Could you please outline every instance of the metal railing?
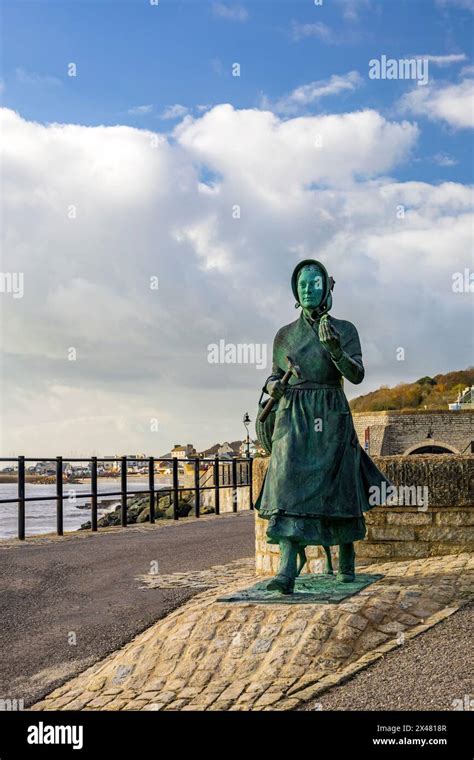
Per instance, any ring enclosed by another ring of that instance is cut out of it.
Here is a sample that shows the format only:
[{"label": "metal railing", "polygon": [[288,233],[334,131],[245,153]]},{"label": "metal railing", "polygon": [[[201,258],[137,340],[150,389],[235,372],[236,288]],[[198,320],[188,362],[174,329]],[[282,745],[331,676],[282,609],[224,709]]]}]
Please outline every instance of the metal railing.
[{"label": "metal railing", "polygon": [[[18,539],[25,540],[26,504],[32,502],[56,500],[56,532],[58,536],[64,535],[63,521],[64,505],[63,479],[64,463],[90,462],[91,493],[76,492],[75,498],[82,499],[91,498],[91,531],[98,531],[98,497],[120,497],[122,527],[127,527],[128,497],[149,494],[149,519],[151,524],[155,522],[156,497],[168,494],[171,498],[173,520],[179,520],[179,495],[183,492],[194,491],[194,517],[200,518],[201,491],[214,490],[214,508],[216,516],[220,514],[220,490],[224,488],[232,490],[232,511],[237,513],[238,501],[238,488],[245,487],[249,489],[249,509],[253,511],[252,470],[252,458],[237,458],[222,460],[217,455],[213,458],[205,458],[195,457],[188,459],[149,457],[140,461],[135,457],[112,457],[64,458],[60,456],[53,458],[28,458],[23,456],[7,458],[0,458],[0,462],[17,462],[17,482],[18,492],[15,498],[0,499],[0,504],[18,503]],[[26,462],[55,462],[55,496],[26,496]],[[98,492],[98,462],[120,462],[120,491]],[[128,464],[148,461],[148,489],[133,491],[128,490]],[[155,489],[155,463],[171,463],[171,486],[164,488]],[[194,462],[194,485],[190,487],[179,483],[179,462],[189,464]],[[201,467],[202,463],[212,463],[212,484],[207,486],[208,476],[201,483]]]}]

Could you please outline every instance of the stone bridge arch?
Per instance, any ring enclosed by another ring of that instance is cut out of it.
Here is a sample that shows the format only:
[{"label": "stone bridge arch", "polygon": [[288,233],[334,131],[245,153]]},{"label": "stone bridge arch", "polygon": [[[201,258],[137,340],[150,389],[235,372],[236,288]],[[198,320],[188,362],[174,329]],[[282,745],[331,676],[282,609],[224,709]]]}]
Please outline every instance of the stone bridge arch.
[{"label": "stone bridge arch", "polygon": [[440,440],[432,439],[424,439],[408,448],[403,452],[403,456],[414,454],[441,454],[446,453],[459,454],[460,452],[452,445]]}]

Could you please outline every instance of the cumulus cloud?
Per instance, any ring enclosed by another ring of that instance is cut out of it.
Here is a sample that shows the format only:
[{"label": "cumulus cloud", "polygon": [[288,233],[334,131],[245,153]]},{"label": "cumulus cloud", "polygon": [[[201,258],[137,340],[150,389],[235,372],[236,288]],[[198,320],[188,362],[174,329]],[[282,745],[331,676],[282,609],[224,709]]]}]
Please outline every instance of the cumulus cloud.
[{"label": "cumulus cloud", "polygon": [[389,122],[374,110],[364,110],[352,113],[304,117],[282,120],[270,111],[236,110],[229,105],[221,105],[208,112],[200,119],[187,120],[176,128],[175,135],[179,143],[213,171],[226,176],[233,175],[235,186],[240,186],[243,177],[252,179],[254,186],[253,192],[269,200],[283,200],[286,193],[304,193],[305,189],[315,183],[332,186],[352,182],[360,175],[373,176],[384,172],[408,155],[418,133],[416,126],[407,122]]},{"label": "cumulus cloud", "polygon": [[302,24],[298,22],[292,22],[292,34],[293,40],[298,41],[302,39],[312,37],[328,44],[336,44],[339,39],[338,35],[326,24],[322,22],[318,22]]},{"label": "cumulus cloud", "polygon": [[128,111],[128,115],[144,115],[149,114],[153,112],[153,104],[145,104],[147,105],[142,105],[131,107]]},{"label": "cumulus cloud", "polygon": [[363,79],[357,71],[351,71],[343,75],[333,75],[327,80],[316,81],[300,86],[296,88],[288,94],[280,98],[274,103],[267,97],[263,96],[260,104],[262,108],[267,108],[278,113],[287,114],[295,114],[303,110],[325,97],[338,95],[344,92],[351,92],[360,87],[363,83]]},{"label": "cumulus cloud", "polygon": [[160,118],[164,120],[171,120],[180,118],[184,116],[188,113],[188,108],[180,104],[175,104],[173,105],[167,106],[161,114]]},{"label": "cumulus cloud", "polygon": [[[20,300],[1,294],[4,321],[2,370],[5,399],[2,412],[4,453],[107,454],[141,451],[160,455],[181,438],[202,446],[241,435],[241,416],[247,409],[252,417],[265,372],[250,365],[217,365],[207,362],[209,344],[219,342],[271,344],[276,329],[296,318],[288,279],[300,257],[321,257],[336,279],[334,316],[353,320],[360,332],[367,369],[365,384],[346,391],[360,393],[379,385],[467,365],[469,297],[451,292],[452,273],[469,266],[472,198],[470,189],[455,183],[394,182],[389,173],[408,158],[419,136],[415,124],[387,120],[374,111],[281,120],[274,113],[219,105],[197,119],[186,116],[170,136],[124,126],[98,127],[30,122],[9,109],[1,109],[3,139],[3,270],[24,272],[26,294]],[[396,361],[396,347],[405,347],[406,362]],[[151,432],[151,420],[158,420],[158,432]]]},{"label": "cumulus cloud", "polygon": [[406,113],[424,116],[432,120],[445,122],[450,126],[457,129],[473,127],[474,123],[474,78],[464,78],[461,82],[452,84],[440,83],[433,83],[422,88],[417,88],[403,96],[399,104],[400,109]]}]

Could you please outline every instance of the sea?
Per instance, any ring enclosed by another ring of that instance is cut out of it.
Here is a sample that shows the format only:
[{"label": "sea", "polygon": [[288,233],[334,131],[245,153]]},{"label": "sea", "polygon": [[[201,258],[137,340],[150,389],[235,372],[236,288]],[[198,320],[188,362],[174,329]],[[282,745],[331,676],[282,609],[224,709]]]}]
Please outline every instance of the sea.
[{"label": "sea", "polygon": [[[45,501],[26,502],[25,536],[30,536],[56,532],[56,501],[54,484],[42,484],[26,483],[26,497],[45,496]],[[89,482],[70,484],[64,483],[63,522],[64,532],[78,530],[82,524],[91,519],[90,497],[80,498],[80,494],[90,494],[91,487]],[[100,497],[101,493],[120,491],[120,478],[98,478],[98,518],[115,508],[120,502],[120,497]],[[9,539],[18,537],[18,503],[0,504],[0,539]],[[18,495],[17,483],[0,483],[0,499],[14,498]],[[136,477],[128,480],[128,490],[133,492],[146,491],[148,487],[148,479],[145,475],[142,479]],[[169,484],[162,482],[155,486],[156,490],[169,488]]]}]

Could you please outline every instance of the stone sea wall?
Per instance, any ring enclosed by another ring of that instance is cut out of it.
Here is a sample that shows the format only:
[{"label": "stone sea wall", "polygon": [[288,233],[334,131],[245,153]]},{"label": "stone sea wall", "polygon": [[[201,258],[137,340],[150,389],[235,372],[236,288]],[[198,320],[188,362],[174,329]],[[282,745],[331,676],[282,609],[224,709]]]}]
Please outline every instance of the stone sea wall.
[{"label": "stone sea wall", "polygon": [[[365,539],[356,543],[357,564],[365,564],[379,558],[398,560],[452,554],[474,550],[474,455],[451,455],[421,456],[413,455],[408,457],[400,456],[372,457],[379,468],[399,490],[404,486],[405,500],[411,502],[403,506],[376,506],[366,514],[367,534]],[[259,574],[277,572],[279,557],[278,546],[266,543],[265,536],[267,523],[259,518],[256,511],[256,567]],[[320,572],[324,567],[324,553],[321,547],[308,547],[306,551],[308,557],[307,572]],[[269,459],[259,458],[254,460],[254,498],[256,499],[262,485]],[[337,559],[337,548],[331,551]],[[409,497],[406,488],[411,489]]]}]

